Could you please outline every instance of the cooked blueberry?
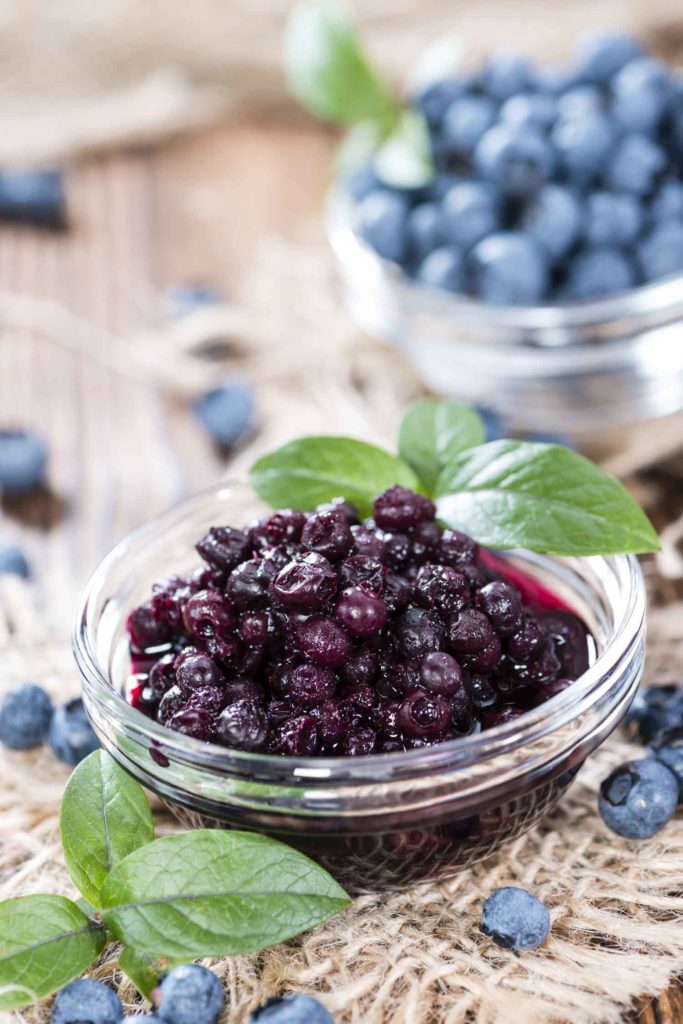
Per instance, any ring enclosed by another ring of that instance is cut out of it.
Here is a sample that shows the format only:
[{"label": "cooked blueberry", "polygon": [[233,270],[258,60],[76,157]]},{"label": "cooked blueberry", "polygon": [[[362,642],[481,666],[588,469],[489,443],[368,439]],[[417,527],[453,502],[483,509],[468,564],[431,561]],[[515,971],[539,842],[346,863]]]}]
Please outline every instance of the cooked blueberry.
[{"label": "cooked blueberry", "polygon": [[344,628],[355,637],[367,638],[379,632],[386,624],[388,617],[388,611],[386,603],[380,598],[369,593],[361,587],[353,587],[344,590],[337,602],[335,613],[337,618]]},{"label": "cooked blueberry", "polygon": [[432,652],[423,656],[420,665],[419,673],[421,686],[425,689],[444,697],[451,698],[464,690],[463,674],[460,665],[452,656],[444,652]]},{"label": "cooked blueberry", "polygon": [[500,581],[493,581],[482,588],[477,595],[477,607],[483,611],[501,636],[507,636],[515,632],[522,620],[522,606],[520,593],[513,585]]},{"label": "cooked blueberry", "polygon": [[315,718],[310,715],[303,715],[289,719],[279,726],[271,741],[271,748],[273,752],[290,756],[305,757],[316,755],[320,740]]},{"label": "cooked blueberry", "polygon": [[683,221],[672,220],[656,226],[639,244],[637,248],[637,259],[644,279],[650,281],[683,271]]},{"label": "cooked blueberry", "polygon": [[415,600],[424,607],[451,614],[461,609],[469,602],[470,592],[469,584],[465,576],[449,566],[439,565],[428,563],[420,568],[415,580]]},{"label": "cooked blueberry", "polygon": [[583,113],[559,119],[553,129],[551,137],[558,153],[560,165],[571,181],[583,185],[592,182],[603,170],[615,147],[618,131],[613,119],[605,113],[596,111],[592,113]]},{"label": "cooked blueberry", "polygon": [[223,1006],[224,1000],[223,988],[220,981],[212,972],[198,964],[187,964],[170,969],[153,994],[153,1000],[157,1017],[166,1024],[215,1024]]},{"label": "cooked blueberry", "polygon": [[353,537],[355,550],[359,554],[366,555],[382,563],[386,556],[386,541],[384,537],[362,525],[356,525],[351,527],[351,532]]},{"label": "cooked blueberry", "polygon": [[547,93],[536,93],[530,92],[516,94],[506,101],[501,108],[500,115],[501,120],[511,125],[528,127],[534,129],[546,129],[552,124],[557,114],[557,101],[555,97]]},{"label": "cooked blueberry", "polygon": [[120,1024],[123,1018],[123,1006],[118,996],[106,985],[89,978],[75,980],[64,987],[57,995],[51,1011],[51,1024]]},{"label": "cooked blueberry", "polygon": [[41,438],[34,433],[18,429],[0,429],[0,492],[9,495],[21,495],[36,490],[44,481],[47,462],[47,449]]},{"label": "cooked blueberry", "polygon": [[348,756],[365,756],[374,752],[376,745],[377,736],[374,730],[370,728],[365,728],[348,734],[343,741],[343,751]]},{"label": "cooked blueberry", "polygon": [[246,437],[253,430],[255,419],[255,401],[250,388],[246,382],[236,380],[227,383],[208,392],[196,401],[193,408],[197,418],[215,444],[222,448],[231,448]]},{"label": "cooked blueberry", "polygon": [[301,664],[291,669],[287,675],[286,690],[287,696],[295,708],[302,710],[310,710],[328,701],[334,696],[337,683],[336,676],[332,670],[321,665]]},{"label": "cooked blueberry", "polygon": [[460,97],[466,92],[467,86],[465,81],[459,78],[447,78],[430,83],[416,98],[416,105],[422,111],[430,127],[438,127],[449,105],[456,99]]},{"label": "cooked blueberry", "polygon": [[515,662],[526,663],[533,659],[540,651],[546,641],[546,633],[534,616],[526,615],[516,630],[506,639],[506,651]]},{"label": "cooked blueberry", "polygon": [[330,700],[311,710],[316,721],[320,738],[324,744],[332,745],[339,742],[353,730],[353,709],[351,704],[345,700]]},{"label": "cooked blueberry", "polygon": [[264,703],[265,699],[265,692],[262,686],[251,679],[245,678],[236,678],[228,681],[223,687],[223,692],[225,697],[226,703],[233,703],[237,701],[246,699],[258,704]]},{"label": "cooked blueberry", "polygon": [[67,219],[64,175],[60,169],[13,169],[7,168],[0,172],[0,218],[46,228],[63,228],[66,224]]},{"label": "cooked blueberry", "polygon": [[219,636],[226,632],[234,625],[235,619],[234,613],[226,601],[222,593],[217,590],[204,590],[192,595],[186,603],[183,613],[183,622],[189,634],[194,637],[202,637]]},{"label": "cooked blueberry", "polygon": [[446,110],[442,124],[442,136],[446,149],[461,157],[467,157],[471,155],[482,136],[494,123],[497,110],[495,102],[487,97],[476,95],[466,95],[453,101]]},{"label": "cooked blueberry", "polygon": [[46,740],[54,711],[51,699],[40,686],[29,682],[7,692],[0,708],[0,740],[5,746],[15,750],[26,750],[40,745]]},{"label": "cooked blueberry", "polygon": [[396,531],[410,530],[425,521],[430,521],[434,519],[436,512],[435,506],[428,498],[400,486],[395,486],[381,494],[374,500],[373,507],[374,518],[377,525],[383,530]]},{"label": "cooked blueberry", "polygon": [[396,720],[399,727],[403,733],[409,736],[422,739],[433,739],[437,737],[447,729],[450,723],[451,715],[451,706],[447,699],[435,693],[428,693],[421,689],[416,689],[408,693],[402,702],[398,711]]},{"label": "cooked blueberry", "polygon": [[642,49],[640,42],[634,36],[597,29],[586,34],[579,39],[576,49],[576,53],[581,73],[589,80],[601,83],[606,83],[629,62],[640,56]]},{"label": "cooked blueberry", "polygon": [[403,260],[407,251],[407,236],[406,229],[408,213],[408,204],[405,198],[397,193],[382,189],[371,193],[357,205],[357,222],[360,235],[382,258],[398,262]]},{"label": "cooked blueberry", "polygon": [[495,686],[487,677],[472,676],[469,687],[472,702],[475,707],[480,710],[488,709],[492,707],[497,703],[498,697],[498,692]]},{"label": "cooked blueberry", "polygon": [[407,658],[420,658],[431,651],[440,650],[443,644],[444,632],[440,620],[432,613],[426,610],[415,608],[409,608],[394,619],[393,634],[399,653]]},{"label": "cooked blueberry", "polygon": [[663,182],[653,198],[650,207],[650,211],[655,220],[666,221],[671,218],[683,221],[683,182],[676,180],[668,180]]},{"label": "cooked blueberry", "polygon": [[80,698],[76,698],[57,708],[52,717],[48,733],[48,743],[56,757],[65,764],[74,766],[99,747],[99,742],[93,730]]},{"label": "cooked blueberry", "polygon": [[683,726],[683,687],[679,684],[657,684],[638,692],[626,717],[626,725],[631,734],[643,744],[651,743],[661,731]]},{"label": "cooked blueberry", "polygon": [[333,1017],[320,1002],[310,995],[300,994],[293,994],[280,997],[274,997],[252,1012],[249,1018],[250,1024],[334,1024]]},{"label": "cooked blueberry", "polygon": [[667,767],[676,777],[679,787],[679,803],[683,802],[683,724],[672,728],[665,729],[659,732],[648,748],[648,755],[655,758]]},{"label": "cooked blueberry", "polygon": [[490,621],[483,612],[472,609],[466,609],[449,619],[447,634],[449,646],[457,654],[469,657],[473,657],[485,650],[496,636]]},{"label": "cooked blueberry", "polygon": [[442,535],[438,547],[438,561],[454,568],[459,569],[473,562],[477,554],[477,545],[470,537],[457,530],[445,529]]},{"label": "cooked blueberry", "polygon": [[647,57],[639,57],[624,66],[615,77],[612,83],[613,102],[612,108],[619,121],[630,131],[651,133],[655,131],[663,119],[673,98],[673,88],[666,67],[658,61]]},{"label": "cooked blueberry", "polygon": [[28,579],[30,575],[30,570],[28,562],[25,556],[19,547],[13,545],[5,546],[0,545],[0,574],[14,575],[24,579]]},{"label": "cooked blueberry", "polygon": [[491,57],[484,67],[481,77],[483,89],[496,99],[502,101],[528,88],[532,77],[530,64],[527,59],[520,55],[512,52],[500,52]]},{"label": "cooked blueberry", "polygon": [[478,143],[474,154],[475,166],[482,177],[491,182],[505,195],[513,197],[526,196],[532,194],[549,179],[555,165],[555,154],[553,146],[541,134],[523,126],[500,124],[488,130]]},{"label": "cooked blueberry", "polygon": [[642,208],[634,196],[627,193],[620,193],[605,191],[597,191],[588,196],[586,202],[586,236],[590,244],[597,246],[627,245],[634,241],[641,231],[643,220]]},{"label": "cooked blueberry", "polygon": [[206,562],[222,571],[228,572],[244,561],[248,554],[250,546],[248,536],[242,531],[227,527],[214,527],[196,545],[197,551]]},{"label": "cooked blueberry", "polygon": [[327,512],[331,511],[340,512],[344,517],[350,526],[357,526],[360,521],[357,508],[351,503],[340,497],[337,497],[328,502],[316,506],[316,512]]},{"label": "cooked blueberry", "polygon": [[665,168],[667,159],[663,150],[645,134],[632,133],[625,136],[617,144],[607,164],[606,171],[606,180],[611,188],[641,196],[649,192],[653,187],[657,177]]},{"label": "cooked blueberry", "polygon": [[337,576],[326,558],[316,553],[309,553],[298,560],[290,562],[278,573],[273,582],[271,590],[274,599],[285,607],[294,611],[313,612],[320,610],[325,604],[333,598],[337,590]]},{"label": "cooked blueberry", "polygon": [[169,727],[173,730],[203,741],[209,741],[213,730],[213,723],[211,714],[207,708],[187,706],[181,708],[173,714],[168,722]]},{"label": "cooked blueberry", "polygon": [[264,711],[260,704],[248,699],[239,699],[228,705],[220,714],[216,723],[216,732],[220,742],[226,746],[240,750],[251,751],[258,751],[264,748],[268,739],[268,722]]},{"label": "cooked blueberry", "polygon": [[435,249],[421,262],[416,271],[416,279],[425,286],[451,292],[460,292],[464,290],[465,279],[463,258],[461,252],[453,246],[442,246]]},{"label": "cooked blueberry", "polygon": [[343,681],[351,686],[367,685],[373,682],[377,673],[379,661],[377,653],[367,646],[362,646],[354,649],[345,663],[341,668],[341,673]]},{"label": "cooked blueberry", "polygon": [[471,252],[471,265],[475,293],[491,305],[506,305],[533,304],[542,300],[546,293],[548,282],[548,266],[542,250],[531,237],[520,232],[500,232],[483,239]]},{"label": "cooked blueberry", "polygon": [[175,678],[180,689],[188,693],[193,690],[209,686],[218,686],[222,679],[222,675],[215,663],[207,654],[198,651],[190,655],[176,659],[175,672]]},{"label": "cooked blueberry", "polygon": [[333,561],[340,559],[347,553],[353,544],[353,537],[348,523],[342,511],[327,511],[313,514],[308,519],[303,528],[301,535],[301,542],[304,548],[318,553]]},{"label": "cooked blueberry", "polygon": [[346,588],[358,586],[375,596],[381,596],[384,586],[384,570],[382,564],[377,560],[367,555],[359,554],[347,558],[340,564],[340,578],[342,587]]},{"label": "cooked blueberry", "polygon": [[628,290],[637,282],[637,276],[633,263],[623,251],[614,247],[604,246],[584,249],[571,263],[564,289],[564,296],[571,301],[581,301],[594,299]]},{"label": "cooked blueberry", "polygon": [[652,759],[644,759],[625,764],[610,774],[602,783],[600,788],[599,809],[604,822],[614,832],[628,839],[647,839],[662,829],[674,814],[678,800],[679,790],[677,778],[669,768],[659,761]]},{"label": "cooked blueberry", "polygon": [[483,907],[481,925],[482,931],[503,948],[518,951],[538,948],[547,939],[550,929],[550,918],[548,910],[543,902],[523,888],[509,886],[496,889],[487,899]]},{"label": "cooked blueberry", "polygon": [[181,283],[168,287],[164,294],[164,308],[167,317],[172,320],[178,320],[200,309],[210,308],[222,305],[225,301],[221,290],[211,283],[199,281]]},{"label": "cooked blueberry", "polygon": [[521,226],[527,235],[534,239],[554,261],[564,257],[578,238],[583,227],[584,219],[584,209],[575,191],[560,185],[549,184],[540,189],[525,208],[521,220]]}]

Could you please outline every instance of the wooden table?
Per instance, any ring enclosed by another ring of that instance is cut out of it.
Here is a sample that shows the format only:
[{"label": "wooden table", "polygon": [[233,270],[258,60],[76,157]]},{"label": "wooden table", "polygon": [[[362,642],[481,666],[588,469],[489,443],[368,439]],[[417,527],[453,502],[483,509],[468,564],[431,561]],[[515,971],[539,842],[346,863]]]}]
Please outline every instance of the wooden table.
[{"label": "wooden table", "polygon": [[[0,227],[0,290],[57,302],[90,325],[76,352],[39,332],[3,325],[0,341],[0,425],[25,424],[37,429],[50,441],[50,490],[37,497],[4,503],[0,520],[0,540],[16,539],[26,548],[50,607],[66,630],[79,587],[104,553],[130,529],[193,490],[209,485],[224,468],[184,403],[175,401],[108,365],[116,355],[116,339],[142,331],[160,320],[162,289],[172,283],[197,278],[216,282],[228,296],[238,296],[262,236],[273,231],[287,233],[318,212],[334,141],[330,136],[306,125],[265,123],[221,126],[194,137],[172,141],[155,150],[119,153],[78,163],[68,171],[72,229],[62,236],[14,227]],[[628,1018],[630,1024],[682,1024],[683,987],[675,984],[661,999],[645,1001]]]}]

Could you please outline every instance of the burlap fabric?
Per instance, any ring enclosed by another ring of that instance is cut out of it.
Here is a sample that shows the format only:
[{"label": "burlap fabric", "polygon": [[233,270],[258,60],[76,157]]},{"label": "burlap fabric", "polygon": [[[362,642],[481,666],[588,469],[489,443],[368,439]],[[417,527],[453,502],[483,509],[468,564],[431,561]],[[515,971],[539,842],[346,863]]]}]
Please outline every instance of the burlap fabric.
[{"label": "burlap fabric", "polygon": [[[245,109],[281,108],[289,104],[280,69],[280,33],[293,0],[197,0],[189,5],[178,0],[138,2],[134,0],[63,0],[49,5],[35,0],[5,0],[0,6],[0,162],[55,160],[67,154],[113,145],[143,143]],[[663,51],[672,56],[680,42],[678,0],[577,0],[550,7],[541,0],[486,0],[454,6],[441,0],[423,0],[418,6],[411,0],[359,0],[351,5],[359,16],[368,45],[387,72],[402,81],[420,49],[448,30],[461,36],[472,61],[497,44],[517,46],[546,60],[566,58],[569,42],[581,30],[595,24],[617,25],[655,36]]]},{"label": "burlap fabric", "polygon": [[[619,1022],[635,996],[660,992],[683,967],[681,868],[683,864],[683,820],[675,821],[649,843],[635,844],[617,838],[603,827],[596,810],[596,787],[611,767],[639,752],[616,735],[589,761],[555,813],[493,860],[467,870],[445,884],[426,886],[390,896],[359,898],[349,911],[301,939],[254,956],[214,962],[229,997],[223,1023],[244,1024],[248,1009],[274,993],[295,989],[319,993],[339,1024],[526,1024]],[[107,356],[89,351],[90,328],[61,309],[26,297],[0,295],[4,323],[30,330],[45,341],[80,348],[84,358],[106,360],[112,372],[127,373],[156,387],[190,393],[218,372],[192,355],[208,336],[231,335],[228,363],[247,372],[256,383],[264,415],[257,441],[237,458],[237,469],[262,449],[298,432],[343,429],[389,444],[400,406],[419,391],[419,383],[393,353],[358,336],[342,315],[330,283],[328,264],[318,241],[293,247],[274,241],[264,248],[242,306],[204,315],[183,326],[131,340],[113,339]],[[58,808],[67,773],[46,750],[21,755],[0,750],[0,898],[37,891],[72,892],[59,850]],[[79,689],[67,636],[66,580],[51,588],[63,601],[49,600],[18,580],[4,579],[0,601],[0,690],[26,679],[39,680],[60,700]],[[495,886],[509,883],[526,885],[548,902],[553,918],[552,936],[544,949],[518,957],[494,946],[477,931],[482,902]],[[664,680],[681,672],[683,616],[676,579],[675,568],[647,565],[652,600],[647,681]],[[663,465],[650,466],[641,441],[621,455],[626,472],[639,471],[638,492],[657,516],[679,513],[670,496],[682,493],[672,440]],[[117,987],[130,1013],[139,1003],[132,986],[117,971],[115,950],[92,973]],[[48,1005],[5,1017],[7,1021],[47,1024]],[[180,827],[157,806],[160,833]]]}]

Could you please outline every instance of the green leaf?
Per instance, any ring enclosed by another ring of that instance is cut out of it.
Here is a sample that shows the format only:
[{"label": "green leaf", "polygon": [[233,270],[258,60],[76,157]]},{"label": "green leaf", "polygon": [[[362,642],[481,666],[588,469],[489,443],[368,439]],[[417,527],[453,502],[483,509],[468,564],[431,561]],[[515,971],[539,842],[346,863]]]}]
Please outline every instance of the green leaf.
[{"label": "green leaf", "polygon": [[406,109],[401,115],[397,125],[377,150],[373,163],[374,171],[383,182],[397,189],[413,189],[425,187],[434,178],[434,170],[429,133],[425,118],[418,110]]},{"label": "green leaf", "polygon": [[162,838],[130,855],[113,870],[102,889],[103,917],[119,941],[140,953],[177,958],[230,955],[256,951],[306,931],[349,905],[348,896],[324,869],[290,847],[261,835],[221,830],[196,830],[189,833]]},{"label": "green leaf", "polygon": [[0,903],[0,1010],[7,1011],[29,1005],[57,990],[79,975],[93,963],[105,944],[104,929],[85,915],[72,901],[58,895],[30,895]]},{"label": "green leaf", "polygon": [[100,906],[100,890],[113,866],[138,848],[154,840],[154,826],[150,807],[142,787],[133,779],[104,751],[98,750],[78,765],[69,779],[61,804],[60,823],[62,842],[67,867],[74,883],[86,899],[95,906]]},{"label": "green leaf", "polygon": [[485,440],[485,428],[480,416],[472,409],[454,402],[424,397],[412,403],[405,412],[399,430],[399,455],[414,469],[429,493],[433,493],[437,478],[444,468],[461,451],[482,444]]},{"label": "green leaf", "polygon": [[341,9],[331,3],[304,3],[294,7],[287,23],[284,40],[284,65],[289,88],[302,105],[319,119],[347,124],[368,119],[389,125],[397,116],[398,103],[364,54],[353,22]]},{"label": "green leaf", "polygon": [[360,165],[370,160],[378,148],[384,136],[380,126],[372,121],[361,121],[352,127],[348,132],[337,151],[335,159],[335,170],[338,175],[344,176]]},{"label": "green leaf", "polygon": [[345,437],[320,436],[299,438],[259,459],[251,468],[250,477],[252,484],[259,495],[274,507],[292,507],[302,510],[310,510],[318,504],[340,496],[357,506],[361,516],[370,515],[373,498],[380,492],[396,484],[413,489],[420,489],[419,482],[410,467],[398,457],[368,443]]},{"label": "green leaf", "polygon": [[646,552],[659,549],[659,542],[652,524],[620,482],[606,474],[586,458],[562,446],[507,440],[493,442],[461,453],[441,472],[436,488],[438,515],[443,521],[470,534],[482,544],[500,548],[522,547],[543,553],[580,556]]},{"label": "green leaf", "polygon": [[119,967],[133,983],[139,992],[150,1001],[152,992],[157,986],[160,979],[175,962],[167,959],[136,951],[128,947],[124,947],[119,956]]}]

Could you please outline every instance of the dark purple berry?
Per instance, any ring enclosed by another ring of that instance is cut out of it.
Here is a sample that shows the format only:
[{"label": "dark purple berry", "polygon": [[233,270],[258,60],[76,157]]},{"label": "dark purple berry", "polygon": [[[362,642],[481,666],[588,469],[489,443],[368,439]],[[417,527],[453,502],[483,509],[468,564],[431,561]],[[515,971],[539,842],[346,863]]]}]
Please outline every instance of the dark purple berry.
[{"label": "dark purple berry", "polygon": [[438,549],[438,561],[457,569],[475,562],[478,550],[476,543],[468,536],[456,530],[447,529],[443,532]]},{"label": "dark purple berry", "polygon": [[247,558],[250,550],[250,543],[248,537],[243,531],[227,527],[213,527],[196,546],[197,551],[206,562],[220,570],[226,572],[230,571]]},{"label": "dark purple berry", "polygon": [[466,577],[449,566],[435,565],[427,563],[420,568],[415,581],[415,600],[425,608],[433,608],[443,613],[454,613],[464,608],[469,601],[470,595],[470,588]]},{"label": "dark purple berry", "polygon": [[241,563],[231,572],[227,586],[227,595],[236,607],[241,610],[264,607],[268,590],[272,578],[270,573],[262,560],[253,559]]},{"label": "dark purple berry", "polygon": [[367,684],[354,687],[350,687],[346,686],[340,690],[340,696],[349,703],[351,707],[360,713],[365,714],[369,714],[376,708],[377,700],[376,692],[371,685]]},{"label": "dark purple berry", "polygon": [[388,567],[396,571],[403,569],[411,557],[412,553],[412,545],[410,537],[406,534],[402,533],[385,533],[384,538],[386,547],[385,552],[385,562]]},{"label": "dark purple berry", "polygon": [[475,708],[482,710],[488,709],[492,707],[497,703],[498,697],[498,692],[495,685],[486,677],[476,675],[471,677],[469,686],[472,702]]},{"label": "dark purple berry", "polygon": [[357,510],[354,505],[346,501],[342,498],[335,498],[330,501],[316,506],[316,512],[340,512],[344,517],[350,526],[358,525],[360,521]]},{"label": "dark purple berry", "polygon": [[484,651],[497,638],[492,626],[485,613],[472,609],[465,609],[448,621],[447,635],[449,646],[456,654],[471,658]]},{"label": "dark purple berry", "polygon": [[406,658],[420,658],[431,651],[437,651],[441,649],[444,639],[443,628],[438,619],[426,610],[415,608],[409,608],[396,619],[393,626],[393,634],[397,647],[398,652]]},{"label": "dark purple berry", "polygon": [[344,682],[353,687],[372,684],[377,674],[379,658],[376,652],[366,647],[360,647],[352,651],[345,663],[341,668],[341,675]]},{"label": "dark purple berry", "polygon": [[582,622],[570,612],[559,609],[539,617],[539,623],[553,643],[554,651],[560,661],[562,673],[572,679],[576,679],[588,669],[589,661],[586,629]]},{"label": "dark purple berry", "polygon": [[274,625],[268,613],[255,611],[243,614],[240,618],[238,628],[240,639],[249,646],[263,647],[269,645],[274,640]]},{"label": "dark purple berry", "polygon": [[268,723],[264,710],[259,704],[246,699],[242,699],[228,705],[219,716],[216,725],[216,732],[219,740],[223,745],[240,750],[251,751],[258,751],[263,749],[267,743],[269,730]]},{"label": "dark purple berry", "polygon": [[535,618],[527,614],[523,619],[522,623],[518,630],[508,637],[506,643],[506,652],[514,661],[524,663],[529,662],[539,653],[545,642],[546,634]]},{"label": "dark purple berry", "polygon": [[183,612],[183,620],[186,630],[194,637],[204,637],[219,636],[228,632],[234,624],[234,613],[222,594],[215,590],[205,590],[193,595],[186,603]]},{"label": "dark purple berry", "polygon": [[324,744],[332,745],[342,740],[353,729],[352,707],[344,701],[336,700],[330,700],[311,711],[317,723],[319,735]]},{"label": "dark purple berry", "polygon": [[188,698],[189,707],[205,709],[210,715],[216,715],[226,706],[227,700],[224,691],[220,687],[212,686],[206,686],[192,691]]},{"label": "dark purple berry", "polygon": [[328,511],[316,513],[309,517],[303,529],[301,536],[301,541],[304,547],[320,554],[333,561],[340,559],[350,550],[353,544],[353,537],[348,523],[342,511]]},{"label": "dark purple berry", "polygon": [[502,645],[498,636],[494,635],[488,644],[479,652],[471,656],[464,655],[464,658],[469,668],[478,673],[491,671],[497,667],[502,657]]},{"label": "dark purple berry", "polygon": [[433,520],[436,514],[435,504],[426,498],[401,486],[394,486],[377,497],[373,504],[374,520],[379,528],[388,531],[402,531],[414,529],[421,522]]},{"label": "dark purple berry", "polygon": [[164,621],[159,621],[155,613],[151,602],[147,602],[131,612],[128,617],[127,624],[128,633],[133,644],[141,650],[151,649],[167,644],[169,637],[168,624]]},{"label": "dark purple berry", "polygon": [[264,704],[266,696],[263,687],[251,679],[247,678],[234,678],[225,683],[223,690],[226,703],[234,703],[240,700],[248,700],[254,703]]},{"label": "dark purple berry", "polygon": [[386,555],[386,543],[385,539],[374,531],[363,525],[356,525],[351,527],[351,531],[355,550],[357,554],[366,556],[380,562],[384,562]]},{"label": "dark purple berry", "polygon": [[460,692],[465,693],[462,669],[456,660],[450,655],[444,652],[437,651],[428,653],[422,658],[419,669],[421,686],[428,691],[450,698]]},{"label": "dark purple berry", "polygon": [[389,611],[392,615],[404,608],[411,602],[414,596],[414,585],[405,577],[393,572],[388,572],[384,579],[384,588],[383,599]]},{"label": "dark purple berry", "polygon": [[298,510],[287,509],[278,511],[268,518],[260,520],[250,525],[249,534],[251,542],[255,547],[262,548],[283,544],[295,544],[300,541],[303,528],[306,522],[306,516]]},{"label": "dark purple berry", "polygon": [[212,717],[207,709],[189,706],[175,712],[167,724],[172,729],[199,740],[207,741],[211,738],[212,730]]},{"label": "dark purple berry", "polygon": [[388,608],[382,599],[371,595],[359,587],[355,587],[344,591],[337,602],[335,612],[337,618],[342,625],[354,636],[363,638],[372,636],[380,631],[386,623],[388,618]]},{"label": "dark purple berry", "polygon": [[365,756],[373,753],[375,749],[377,737],[373,729],[369,728],[364,728],[346,736],[343,742],[343,751],[348,756]]},{"label": "dark purple berry", "polygon": [[271,748],[274,753],[298,757],[310,757],[317,753],[320,741],[315,718],[310,715],[305,715],[292,718],[282,724],[277,730],[271,741]]},{"label": "dark purple berry", "polygon": [[305,612],[317,612],[333,598],[337,590],[337,576],[328,560],[317,553],[310,553],[300,559],[288,563],[276,576],[270,589],[274,599],[289,610]]},{"label": "dark purple berry", "polygon": [[499,581],[494,581],[482,588],[477,595],[477,605],[486,615],[501,636],[511,635],[521,624],[521,599],[518,590],[510,584]]},{"label": "dark purple berry", "polygon": [[352,645],[347,633],[334,619],[324,616],[313,616],[299,626],[297,633],[298,644],[301,652],[307,659],[318,665],[334,668],[342,666],[351,655]]},{"label": "dark purple berry", "polygon": [[304,710],[309,710],[318,706],[331,699],[334,695],[337,683],[336,677],[330,669],[318,665],[302,664],[292,669],[287,673],[286,690],[288,698],[295,707]]},{"label": "dark purple berry", "polygon": [[384,584],[384,569],[380,562],[366,555],[353,555],[341,562],[340,570],[341,588],[345,589],[358,586],[374,596],[381,596]]},{"label": "dark purple berry", "polygon": [[215,663],[207,654],[199,652],[188,655],[181,655],[176,658],[175,674],[177,683],[181,690],[187,692],[208,686],[218,686],[222,681],[222,675]]},{"label": "dark purple berry", "polygon": [[408,693],[400,706],[397,716],[397,722],[400,728],[407,736],[422,739],[432,739],[438,736],[449,727],[451,716],[451,707],[449,702],[442,697],[417,689]]},{"label": "dark purple berry", "polygon": [[157,714],[158,720],[162,725],[168,725],[175,714],[186,706],[186,699],[179,687],[174,686],[165,693],[160,702]]},{"label": "dark purple berry", "polygon": [[434,521],[425,521],[417,525],[411,534],[413,556],[418,562],[431,561],[438,562],[437,551],[444,530]]},{"label": "dark purple berry", "polygon": [[177,657],[173,652],[165,655],[154,664],[150,670],[147,682],[147,688],[149,689],[152,700],[159,701],[164,695],[175,683],[175,675],[174,664]]}]

